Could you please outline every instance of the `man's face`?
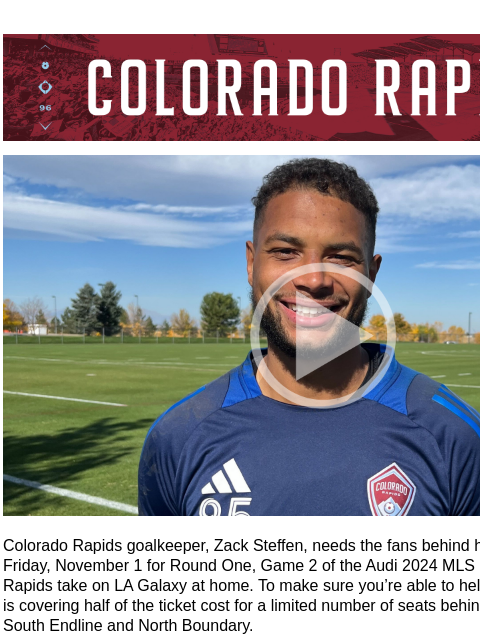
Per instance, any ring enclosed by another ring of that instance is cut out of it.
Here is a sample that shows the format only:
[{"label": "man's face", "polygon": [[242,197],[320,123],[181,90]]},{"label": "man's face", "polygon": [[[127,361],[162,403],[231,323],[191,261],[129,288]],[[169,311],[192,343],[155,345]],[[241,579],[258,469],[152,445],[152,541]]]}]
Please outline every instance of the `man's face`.
[{"label": "man's face", "polygon": [[[298,267],[317,263],[348,267],[374,281],[380,265],[381,256],[371,256],[365,216],[352,205],[331,196],[325,196],[314,190],[292,190],[273,198],[267,205],[261,225],[256,235],[255,244],[247,242],[247,266],[249,282],[252,287],[252,301],[255,306],[267,288],[281,276]],[[331,272],[315,272],[294,278],[276,292],[263,314],[262,325],[270,343],[292,358],[301,353],[307,357],[317,357],[320,352],[330,351],[343,340],[349,326],[343,319],[359,327],[366,313],[368,293],[364,287],[350,277]]]}]

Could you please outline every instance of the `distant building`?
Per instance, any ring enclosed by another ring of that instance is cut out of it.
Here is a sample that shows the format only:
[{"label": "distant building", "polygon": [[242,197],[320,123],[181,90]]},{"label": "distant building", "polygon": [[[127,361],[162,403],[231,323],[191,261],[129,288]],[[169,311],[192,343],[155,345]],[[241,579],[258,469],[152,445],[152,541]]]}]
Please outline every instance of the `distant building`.
[{"label": "distant building", "polygon": [[47,335],[48,333],[48,326],[45,324],[29,324],[28,327],[28,334],[33,335]]}]

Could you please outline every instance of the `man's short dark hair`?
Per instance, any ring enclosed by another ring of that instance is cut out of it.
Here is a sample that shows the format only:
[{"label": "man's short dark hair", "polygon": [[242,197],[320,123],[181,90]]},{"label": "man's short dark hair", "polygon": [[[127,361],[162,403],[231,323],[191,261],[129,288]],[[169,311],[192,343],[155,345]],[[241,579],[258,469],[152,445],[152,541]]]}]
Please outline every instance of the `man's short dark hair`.
[{"label": "man's short dark hair", "polygon": [[252,202],[255,208],[254,231],[254,240],[262,223],[264,212],[269,201],[274,197],[291,190],[310,189],[315,190],[322,194],[335,197],[343,201],[351,204],[366,217],[368,233],[372,252],[375,244],[375,234],[377,215],[379,211],[378,203],[372,189],[366,181],[359,177],[355,169],[345,164],[325,159],[315,158],[293,159],[276,167],[263,178],[263,182]]}]

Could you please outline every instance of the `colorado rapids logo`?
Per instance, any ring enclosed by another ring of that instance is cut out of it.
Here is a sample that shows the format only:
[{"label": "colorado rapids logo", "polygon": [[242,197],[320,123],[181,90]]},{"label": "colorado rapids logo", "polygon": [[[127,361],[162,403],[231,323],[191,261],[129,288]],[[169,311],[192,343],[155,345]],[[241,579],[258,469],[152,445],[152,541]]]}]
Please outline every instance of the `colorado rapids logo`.
[{"label": "colorado rapids logo", "polygon": [[416,488],[412,481],[408,477],[398,466],[395,462],[387,467],[370,478],[367,483],[368,496],[371,510],[374,516],[406,516],[413,502],[415,496]]}]

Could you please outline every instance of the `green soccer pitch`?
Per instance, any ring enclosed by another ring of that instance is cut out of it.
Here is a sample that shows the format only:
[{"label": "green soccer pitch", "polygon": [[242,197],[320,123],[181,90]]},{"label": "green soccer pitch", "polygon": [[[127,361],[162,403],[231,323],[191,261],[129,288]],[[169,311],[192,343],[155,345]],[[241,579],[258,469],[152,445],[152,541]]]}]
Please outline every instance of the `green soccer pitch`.
[{"label": "green soccer pitch", "polygon": [[[11,478],[4,482],[4,515],[134,515],[137,490],[137,466],[145,435],[155,418],[183,397],[242,362],[249,348],[248,344],[4,344],[4,390],[12,393],[4,393],[4,473]],[[400,343],[397,347],[397,358],[404,364],[439,380],[480,411],[480,345],[457,345]],[[36,484],[49,485],[50,491],[40,490]]]}]

